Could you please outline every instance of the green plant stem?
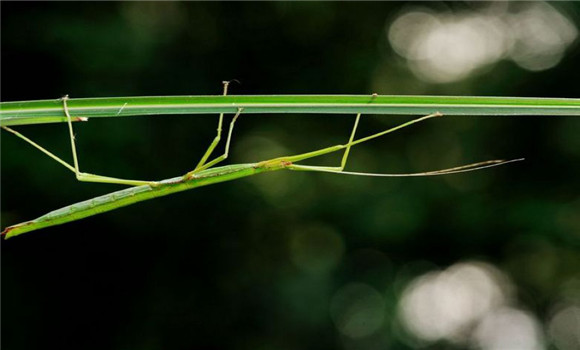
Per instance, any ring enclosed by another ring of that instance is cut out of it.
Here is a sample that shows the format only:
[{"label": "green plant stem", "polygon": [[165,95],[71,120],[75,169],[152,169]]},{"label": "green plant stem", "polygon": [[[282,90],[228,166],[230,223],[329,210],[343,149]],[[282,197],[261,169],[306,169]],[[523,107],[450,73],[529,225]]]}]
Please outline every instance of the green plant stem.
[{"label": "green plant stem", "polygon": [[[491,97],[459,96],[398,96],[376,95],[249,95],[241,96],[229,95],[227,96],[180,96],[85,98],[71,99],[67,101],[70,113],[78,121],[85,118],[118,117],[145,115],[236,113],[239,108],[243,108],[244,114],[273,113],[364,114],[407,115],[424,115],[439,111],[445,115],[494,116],[523,115],[580,116],[580,99],[550,98]],[[62,99],[9,102],[0,102],[0,126],[6,126],[66,122]]]}]

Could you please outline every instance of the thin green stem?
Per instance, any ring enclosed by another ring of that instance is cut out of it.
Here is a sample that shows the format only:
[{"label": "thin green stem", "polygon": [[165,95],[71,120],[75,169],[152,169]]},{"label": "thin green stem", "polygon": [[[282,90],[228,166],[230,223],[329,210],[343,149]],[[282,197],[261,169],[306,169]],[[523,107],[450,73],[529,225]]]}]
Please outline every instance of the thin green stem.
[{"label": "thin green stem", "polygon": [[[460,96],[404,96],[340,95],[251,95],[240,96],[229,95],[225,96],[175,96],[90,98],[68,99],[67,104],[75,122],[85,118],[118,117],[145,115],[237,113],[238,108],[243,108],[245,114],[309,113],[324,114],[348,114],[425,115],[438,111],[446,115],[482,116],[515,115],[522,116],[543,115],[564,116],[580,116],[580,99],[552,98],[488,97]],[[66,122],[61,99],[9,102],[0,102],[0,125],[4,126]]]}]

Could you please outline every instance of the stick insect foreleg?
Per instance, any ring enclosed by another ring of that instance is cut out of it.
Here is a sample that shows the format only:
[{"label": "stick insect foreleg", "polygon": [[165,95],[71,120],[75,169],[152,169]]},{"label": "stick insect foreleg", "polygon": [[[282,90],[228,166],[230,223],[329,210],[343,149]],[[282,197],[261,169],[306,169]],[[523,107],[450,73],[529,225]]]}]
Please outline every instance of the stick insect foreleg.
[{"label": "stick insect foreleg", "polygon": [[310,171],[329,172],[340,173],[344,171],[351,147],[355,145],[359,144],[395,131],[419,122],[435,117],[443,116],[437,112],[432,114],[419,118],[410,121],[384,131],[356,140],[354,138],[361,114],[359,113],[356,118],[354,126],[349,140],[347,144],[329,147],[324,149],[295,156],[287,157],[287,160],[293,163],[299,161],[315,157],[340,150],[345,149],[341,163],[341,165],[337,167],[319,166],[314,166],[295,164],[288,166],[288,169],[302,171]]},{"label": "stick insect foreleg", "polygon": [[340,166],[333,167],[327,166],[318,166],[296,165],[292,165],[290,168],[294,170],[302,170],[306,171],[310,170],[315,171],[338,172],[343,171],[346,165],[347,161],[357,128],[360,120],[361,114],[359,113],[356,117],[354,125],[348,142],[345,146],[345,151],[342,158]]},{"label": "stick insect foreleg", "polygon": [[312,166],[292,164],[286,166],[289,170],[304,171],[324,172],[348,175],[383,177],[401,177],[432,176],[459,173],[478,170],[523,160],[523,158],[510,160],[492,160],[481,162],[445,169],[427,172],[394,174],[376,173],[345,172],[344,169],[350,148],[355,145],[359,144],[395,131],[419,122],[435,117],[443,116],[437,112],[432,114],[419,118],[410,121],[395,127],[363,138],[353,141],[354,136],[360,115],[358,115],[349,142],[344,145],[338,145],[300,155],[282,158],[286,161],[293,162],[304,160],[344,149],[346,150],[340,167]]}]

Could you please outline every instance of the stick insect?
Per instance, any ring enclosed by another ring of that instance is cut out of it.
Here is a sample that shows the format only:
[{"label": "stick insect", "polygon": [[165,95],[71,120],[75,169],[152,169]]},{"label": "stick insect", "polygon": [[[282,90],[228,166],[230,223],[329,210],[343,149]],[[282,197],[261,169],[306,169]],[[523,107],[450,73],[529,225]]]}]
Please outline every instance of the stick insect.
[{"label": "stick insect", "polygon": [[[146,200],[163,196],[182,191],[250,176],[262,173],[283,170],[319,172],[347,175],[382,177],[412,177],[445,175],[473,171],[519,161],[524,159],[500,160],[492,160],[440,170],[416,173],[387,174],[344,171],[352,147],[429,119],[444,116],[437,112],[409,121],[397,126],[356,140],[355,135],[362,114],[357,114],[347,143],[332,146],[305,153],[268,159],[256,163],[238,164],[214,167],[228,157],[234,126],[238,118],[243,112],[243,107],[238,109],[229,125],[224,153],[210,161],[208,161],[222,137],[224,114],[220,114],[218,119],[217,134],[194,169],[181,176],[159,181],[152,181],[124,179],[87,173],[80,171],[72,122],[73,118],[70,113],[67,105],[68,95],[62,98],[64,115],[66,115],[73,159],[73,165],[68,163],[20,133],[6,126],[1,127],[30,144],[74,173],[77,180],[87,182],[111,183],[131,186],[128,188],[70,205],[50,212],[33,220],[7,227],[1,234],[8,238],[43,228],[62,224],[109,211]],[[338,151],[344,151],[340,166],[318,166],[298,164],[299,162]],[[227,95],[229,82],[223,81],[223,96]]]}]

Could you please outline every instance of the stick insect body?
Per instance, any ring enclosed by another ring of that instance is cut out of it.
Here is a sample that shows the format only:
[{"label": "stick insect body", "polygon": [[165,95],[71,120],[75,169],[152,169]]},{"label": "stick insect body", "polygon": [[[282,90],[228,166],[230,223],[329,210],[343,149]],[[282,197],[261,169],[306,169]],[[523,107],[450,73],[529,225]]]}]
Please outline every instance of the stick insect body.
[{"label": "stick insect body", "polygon": [[[217,134],[196,167],[185,175],[160,181],[129,180],[80,172],[72,126],[72,118],[68,110],[66,95],[62,100],[64,112],[67,118],[73,158],[73,165],[71,165],[18,132],[5,126],[1,127],[29,143],[73,172],[79,181],[123,184],[131,187],[58,209],[33,220],[7,227],[1,234],[8,238],[28,232],[77,220],[142,201],[163,196],[182,191],[250,176],[265,172],[284,170],[321,172],[349,175],[389,177],[430,176],[450,174],[471,171],[500,165],[521,160],[492,160],[448,169],[418,173],[396,174],[383,174],[352,172],[344,171],[351,147],[428,119],[443,116],[438,112],[422,117],[360,139],[355,139],[356,130],[362,114],[357,114],[351,134],[347,143],[333,146],[306,153],[267,160],[256,163],[238,164],[217,167],[213,166],[227,158],[235,122],[243,111],[243,107],[238,109],[229,126],[224,153],[212,160],[208,160],[221,139],[224,114],[219,114]],[[341,165],[335,167],[303,165],[295,163],[308,159],[344,150]],[[223,94],[226,96],[229,82],[223,82],[224,86]]]}]

